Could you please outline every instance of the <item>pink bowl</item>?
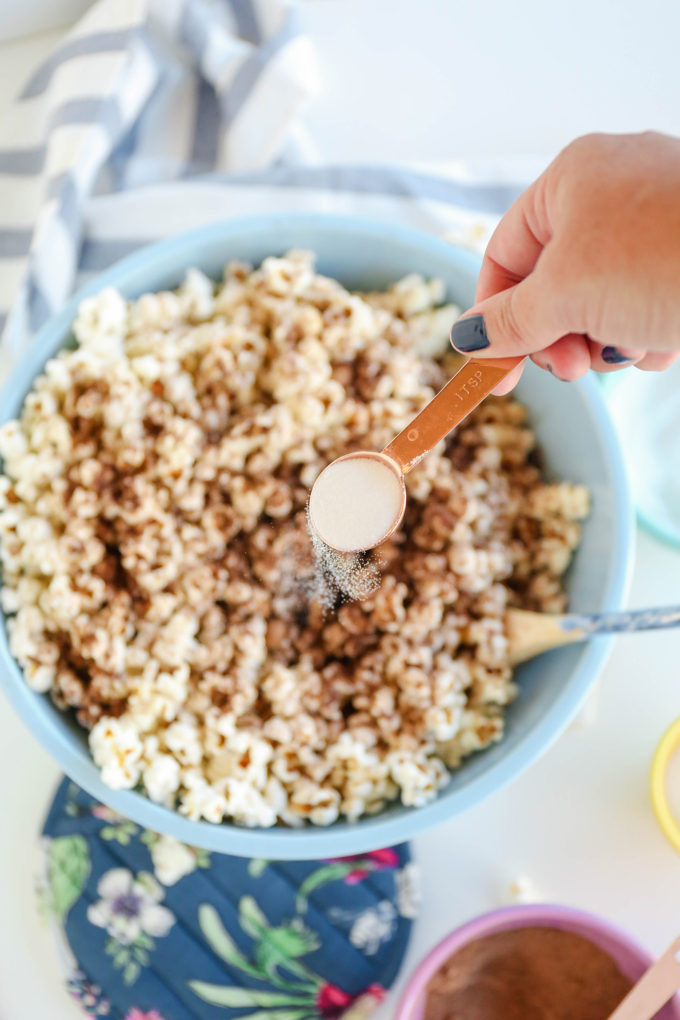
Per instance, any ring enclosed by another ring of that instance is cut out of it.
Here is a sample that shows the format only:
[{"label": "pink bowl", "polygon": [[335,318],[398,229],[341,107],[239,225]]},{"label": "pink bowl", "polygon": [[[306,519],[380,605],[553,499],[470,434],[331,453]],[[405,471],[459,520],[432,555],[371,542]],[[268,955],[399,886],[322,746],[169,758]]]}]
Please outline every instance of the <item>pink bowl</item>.
[{"label": "pink bowl", "polygon": [[[394,1020],[422,1020],[424,1010],[426,985],[437,970],[453,953],[472,940],[498,932],[529,926],[543,926],[570,931],[587,938],[603,950],[616,962],[622,973],[635,983],[653,962],[653,958],[625,934],[610,924],[586,912],[553,905],[526,905],[505,908],[485,914],[456,929],[435,946],[420,964],[410,979],[397,1006]],[[657,1014],[656,1020],[680,1020],[680,993]]]}]

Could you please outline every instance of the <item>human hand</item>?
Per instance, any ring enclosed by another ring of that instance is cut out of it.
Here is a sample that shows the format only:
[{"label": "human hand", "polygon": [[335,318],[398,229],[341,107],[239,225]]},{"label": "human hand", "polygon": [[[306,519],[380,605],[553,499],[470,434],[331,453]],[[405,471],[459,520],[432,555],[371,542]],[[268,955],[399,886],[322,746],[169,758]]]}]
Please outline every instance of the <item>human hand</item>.
[{"label": "human hand", "polygon": [[[650,132],[637,135],[586,135],[570,144],[508,210],[488,243],[477,285],[475,305],[453,325],[451,339],[456,350],[482,358],[529,355],[535,363],[565,381],[580,378],[590,368],[603,373],[631,365],[653,372],[667,368],[680,354],[680,140]],[[519,367],[495,392],[509,392],[521,375]]]}]

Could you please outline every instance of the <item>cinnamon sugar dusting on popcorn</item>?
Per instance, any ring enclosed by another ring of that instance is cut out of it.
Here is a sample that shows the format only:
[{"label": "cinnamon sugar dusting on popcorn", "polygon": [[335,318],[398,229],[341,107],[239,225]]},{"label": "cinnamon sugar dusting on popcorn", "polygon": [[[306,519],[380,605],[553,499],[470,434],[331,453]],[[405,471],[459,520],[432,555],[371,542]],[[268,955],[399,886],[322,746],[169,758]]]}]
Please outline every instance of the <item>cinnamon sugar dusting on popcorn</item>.
[{"label": "cinnamon sugar dusting on popcorn", "polygon": [[578,519],[587,513],[587,493],[577,485],[544,485],[533,457],[534,438],[521,405],[509,400],[490,400],[407,477],[408,505],[402,528],[360,565],[363,601],[347,601],[330,562],[321,592],[304,509],[310,487],[324,466],[350,450],[381,449],[429,401],[453,370],[452,354],[434,360],[458,311],[441,306],[442,286],[412,275],[381,294],[358,295],[315,273],[312,255],[293,251],[283,258],[267,258],[259,269],[232,262],[217,285],[192,269],[178,291],[146,294],[129,303],[111,289],[83,302],[73,329],[78,346],[51,359],[26,399],[20,418],[0,428],[0,552],[11,649],[32,689],[48,693],[90,730],[90,751],[110,787],[135,787],[193,819],[232,820],[247,825],[326,824],[377,812],[394,799],[418,806],[432,799],[464,757],[502,738],[504,709],[516,693],[507,659],[503,621],[506,604],[557,612],[566,606],[561,577],[579,540]]}]

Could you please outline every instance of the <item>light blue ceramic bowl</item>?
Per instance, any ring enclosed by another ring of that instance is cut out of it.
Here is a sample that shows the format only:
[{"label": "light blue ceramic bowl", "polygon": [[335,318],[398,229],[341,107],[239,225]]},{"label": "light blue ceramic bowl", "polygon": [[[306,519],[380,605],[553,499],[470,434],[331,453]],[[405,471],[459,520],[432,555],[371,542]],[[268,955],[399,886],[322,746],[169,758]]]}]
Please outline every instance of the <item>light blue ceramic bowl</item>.
[{"label": "light blue ceramic bowl", "polygon": [[[25,724],[69,776],[92,795],[143,826],[217,852],[274,859],[305,859],[352,854],[402,841],[475,805],[513,779],[546,750],[576,713],[606,660],[611,641],[603,639],[553,652],[518,670],[521,695],[507,713],[507,734],[501,743],[467,760],[435,802],[416,810],[394,805],[380,815],[351,825],[340,823],[328,828],[250,830],[232,825],[194,822],[153,803],[135,791],[113,791],[103,784],[89,754],[84,732],[66,715],[56,710],[48,697],[30,691],[9,651],[4,623],[0,630],[0,684]],[[179,284],[187,267],[195,265],[217,277],[226,261],[236,257],[257,263],[265,256],[299,246],[317,251],[319,269],[353,288],[380,288],[413,271],[444,279],[449,297],[464,306],[472,303],[479,262],[473,255],[431,236],[394,225],[320,215],[285,214],[213,224],[149,247],[118,263],[79,294],[39,332],[29,355],[16,370],[2,392],[0,420],[16,417],[33,379],[46,361],[66,342],[79,300],[105,286],[114,286],[130,297]],[[551,477],[586,483],[592,494],[593,510],[568,579],[572,608],[581,611],[621,608],[627,588],[633,536],[632,510],[621,454],[599,390],[591,378],[569,386],[529,366],[518,394],[529,407]]]}]

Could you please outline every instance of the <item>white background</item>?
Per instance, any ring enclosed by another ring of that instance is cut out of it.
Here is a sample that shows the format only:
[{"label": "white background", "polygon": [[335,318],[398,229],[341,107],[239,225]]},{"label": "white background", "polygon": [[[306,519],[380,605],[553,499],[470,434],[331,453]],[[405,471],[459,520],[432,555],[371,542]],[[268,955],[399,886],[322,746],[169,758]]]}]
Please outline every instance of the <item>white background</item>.
[{"label": "white background", "polygon": [[[680,134],[680,6],[664,0],[575,0],[559,6],[542,0],[457,2],[449,0],[304,0],[303,11],[320,56],[325,86],[306,120],[325,160],[448,160],[473,157],[552,155],[570,138],[587,130],[635,130],[652,127]],[[680,637],[672,632],[620,639],[604,675],[593,712],[570,728],[546,756],[513,785],[459,819],[415,841],[415,851],[424,870],[424,902],[401,981],[430,946],[461,921],[501,903],[513,878],[528,875],[543,899],[579,906],[603,914],[657,952],[680,932],[680,860],[656,828],[647,793],[648,768],[655,745],[668,724],[680,713]],[[63,994],[54,952],[37,919],[32,882],[39,860],[35,839],[59,772],[0,701],[0,771],[4,785],[0,843],[0,1019],[5,1020],[69,1020],[79,1015]],[[0,113],[36,63],[61,37],[59,28],[87,5],[77,0],[23,0],[0,9],[0,81]],[[680,556],[645,535],[640,536],[631,606],[680,602]],[[51,30],[11,42],[9,36]],[[380,1014],[381,1020],[393,1015],[390,1004]]]},{"label": "white background", "polygon": [[[670,0],[577,0],[560,4],[531,0],[301,0],[302,15],[317,46],[325,87],[306,120],[325,160],[447,160],[458,157],[553,153],[576,135],[590,130],[628,131],[654,128],[680,134],[680,5]],[[62,25],[89,5],[84,0],[0,0],[0,38]],[[31,62],[52,46],[59,33],[50,33],[27,44],[0,47],[0,105]]]}]

